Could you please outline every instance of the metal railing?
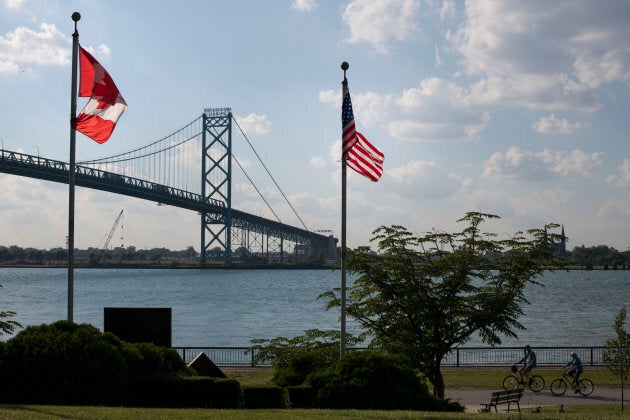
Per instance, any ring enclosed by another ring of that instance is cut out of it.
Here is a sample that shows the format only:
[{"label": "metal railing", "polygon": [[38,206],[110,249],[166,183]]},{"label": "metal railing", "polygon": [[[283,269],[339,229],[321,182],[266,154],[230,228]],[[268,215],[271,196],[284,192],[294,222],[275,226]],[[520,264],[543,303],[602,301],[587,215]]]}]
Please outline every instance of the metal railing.
[{"label": "metal railing", "polygon": [[[524,356],[523,347],[459,347],[452,350],[442,361],[442,365],[446,367],[478,367],[509,366],[521,360]],[[198,354],[204,352],[217,366],[236,367],[255,366],[266,367],[271,366],[269,362],[254,364],[255,353],[248,351],[249,347],[173,347],[188,365]],[[532,349],[536,352],[538,365],[559,365],[568,363],[572,351],[576,352],[586,366],[600,366],[604,365],[602,357],[604,346],[599,347],[538,347]],[[363,351],[367,348],[355,348],[350,350]]]}]

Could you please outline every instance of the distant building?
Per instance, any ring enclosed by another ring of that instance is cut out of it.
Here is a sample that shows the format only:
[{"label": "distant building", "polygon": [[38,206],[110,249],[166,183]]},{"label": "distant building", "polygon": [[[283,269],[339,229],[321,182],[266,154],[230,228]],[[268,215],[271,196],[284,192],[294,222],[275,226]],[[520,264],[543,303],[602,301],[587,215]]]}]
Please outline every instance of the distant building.
[{"label": "distant building", "polygon": [[[562,225],[561,230],[561,238],[559,242],[553,242],[549,245],[551,246],[553,255],[560,257],[567,257],[569,254],[566,248],[566,238],[565,234],[564,225]],[[547,231],[545,227],[545,235],[546,237]]]}]

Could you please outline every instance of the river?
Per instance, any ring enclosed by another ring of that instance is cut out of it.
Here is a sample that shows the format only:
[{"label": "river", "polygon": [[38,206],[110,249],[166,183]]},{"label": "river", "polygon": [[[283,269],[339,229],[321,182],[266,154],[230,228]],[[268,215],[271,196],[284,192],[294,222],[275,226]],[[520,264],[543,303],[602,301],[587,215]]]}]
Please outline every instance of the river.
[{"label": "river", "polygon": [[[320,293],[339,286],[341,272],[330,270],[141,269],[89,269],[77,268],[74,275],[74,322],[89,323],[102,330],[104,307],[172,307],[172,342],[174,346],[214,346],[218,347],[245,346],[254,338],[293,337],[309,329],[339,329],[339,310],[324,310],[324,301],[315,299]],[[502,346],[530,344],[534,346],[603,346],[606,340],[615,337],[613,326],[615,317],[621,308],[630,302],[630,271],[597,270],[547,273],[539,279],[545,287],[527,286],[525,293],[531,304],[525,306],[525,316],[520,319],[527,329],[519,332],[519,339],[505,338]],[[67,270],[60,268],[0,268],[0,310],[16,312],[15,320],[26,326],[52,322],[67,318]],[[348,318],[348,332],[358,332],[357,325]],[[473,338],[466,346],[484,345],[478,338]]]}]

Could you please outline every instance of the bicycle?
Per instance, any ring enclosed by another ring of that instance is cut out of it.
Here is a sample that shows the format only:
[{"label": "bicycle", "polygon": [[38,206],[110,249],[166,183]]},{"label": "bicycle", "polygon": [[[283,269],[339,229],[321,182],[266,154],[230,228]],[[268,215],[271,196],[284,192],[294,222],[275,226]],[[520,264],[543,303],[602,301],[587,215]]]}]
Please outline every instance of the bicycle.
[{"label": "bicycle", "polygon": [[553,394],[557,396],[564,395],[569,385],[578,393],[584,396],[588,396],[593,392],[594,388],[594,384],[590,379],[584,378],[580,379],[576,387],[573,383],[573,378],[567,374],[567,369],[563,367],[561,377],[556,379],[551,382],[550,389]]},{"label": "bicycle", "polygon": [[[504,390],[513,390],[525,385],[515,373],[517,372],[517,368],[515,364],[511,368],[512,373],[504,378],[502,384]],[[545,384],[544,378],[538,375],[531,375],[527,381],[527,385],[530,390],[534,392],[540,392],[544,388]]]}]

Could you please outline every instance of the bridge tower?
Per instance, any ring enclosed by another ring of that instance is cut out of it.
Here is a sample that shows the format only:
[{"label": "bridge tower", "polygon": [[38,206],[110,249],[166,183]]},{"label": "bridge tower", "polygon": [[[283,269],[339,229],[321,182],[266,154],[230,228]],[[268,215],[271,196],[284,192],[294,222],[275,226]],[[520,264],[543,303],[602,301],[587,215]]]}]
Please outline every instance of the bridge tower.
[{"label": "bridge tower", "polygon": [[[208,251],[215,247],[224,248],[224,263],[228,266],[232,264],[231,234],[232,230],[231,182],[232,158],[232,114],[230,108],[208,108],[204,110],[203,119],[202,146],[201,195],[207,199],[214,199],[225,203],[225,213],[219,214],[201,213],[201,253],[200,260],[201,266],[205,265]],[[206,241],[206,234],[210,236]]]}]

